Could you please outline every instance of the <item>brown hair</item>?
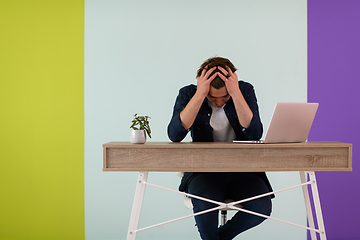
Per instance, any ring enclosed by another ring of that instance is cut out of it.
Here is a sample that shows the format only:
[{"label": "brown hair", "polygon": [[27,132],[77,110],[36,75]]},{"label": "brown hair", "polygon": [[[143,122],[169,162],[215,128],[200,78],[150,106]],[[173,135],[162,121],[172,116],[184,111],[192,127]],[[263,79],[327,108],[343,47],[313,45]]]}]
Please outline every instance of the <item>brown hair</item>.
[{"label": "brown hair", "polygon": [[[227,67],[229,67],[233,73],[234,72],[237,70],[230,60],[225,58],[219,57],[214,57],[208,59],[202,64],[197,72],[197,77],[199,77],[204,69],[210,69],[215,66],[220,66],[226,70],[227,70]],[[216,89],[219,89],[225,86],[225,84],[223,80],[218,76],[209,84]],[[217,72],[219,72],[222,74],[223,74],[220,70],[216,68],[210,75],[211,76]]]}]

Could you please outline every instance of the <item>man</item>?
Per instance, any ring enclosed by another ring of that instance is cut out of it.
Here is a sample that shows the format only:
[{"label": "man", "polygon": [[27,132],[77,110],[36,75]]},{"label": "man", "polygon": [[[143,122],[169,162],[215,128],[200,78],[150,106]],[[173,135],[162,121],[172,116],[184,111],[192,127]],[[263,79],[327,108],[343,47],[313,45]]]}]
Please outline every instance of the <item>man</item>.
[{"label": "man", "polygon": [[[202,64],[197,73],[197,86],[189,85],[181,88],[175,104],[172,118],[168,126],[168,136],[174,142],[181,142],[190,130],[193,142],[231,142],[235,140],[259,140],[262,135],[263,129],[259,114],[256,96],[252,85],[243,81],[238,81],[235,67],[228,59],[219,57],[209,59]],[[264,173],[185,173],[178,190],[221,202],[227,199],[240,200],[272,191],[269,181]],[[202,240],[225,240],[232,239],[239,234],[263,222],[264,218],[238,211],[224,226],[218,227],[218,210],[194,217]],[[271,196],[265,197],[243,203],[242,208],[267,215],[271,214]],[[215,207],[212,203],[192,198],[195,213]]]}]

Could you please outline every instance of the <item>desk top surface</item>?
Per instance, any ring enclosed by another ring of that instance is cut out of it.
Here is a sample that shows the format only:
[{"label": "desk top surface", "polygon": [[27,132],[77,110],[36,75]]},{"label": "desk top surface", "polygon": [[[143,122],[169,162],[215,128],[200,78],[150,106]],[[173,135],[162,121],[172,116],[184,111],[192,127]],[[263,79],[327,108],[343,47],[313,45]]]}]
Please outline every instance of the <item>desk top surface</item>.
[{"label": "desk top surface", "polygon": [[128,142],[110,142],[103,145],[104,154],[103,163],[103,171],[149,171],[190,172],[208,172],[212,171],[223,172],[234,172],[245,171],[249,172],[260,171],[351,171],[352,166],[351,162],[352,144],[348,143],[334,142],[316,142],[294,143],[266,144],[214,143],[192,143],[152,142],[148,142],[144,144],[132,144]]},{"label": "desk top surface", "polygon": [[314,142],[292,143],[244,143],[222,142],[147,142],[144,144],[133,144],[129,142],[114,141],[103,144],[104,147],[113,147],[136,148],[189,148],[187,147],[194,148],[237,148],[260,147],[269,147],[273,148],[282,147],[322,147],[351,146],[351,143],[346,143],[333,141],[321,142]]}]

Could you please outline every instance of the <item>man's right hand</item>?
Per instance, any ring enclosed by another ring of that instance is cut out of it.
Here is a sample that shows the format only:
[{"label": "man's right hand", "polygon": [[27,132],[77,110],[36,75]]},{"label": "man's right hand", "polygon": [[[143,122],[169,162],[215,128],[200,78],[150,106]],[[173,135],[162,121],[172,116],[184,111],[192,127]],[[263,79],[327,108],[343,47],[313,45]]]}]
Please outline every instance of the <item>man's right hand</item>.
[{"label": "man's right hand", "polygon": [[216,69],[216,67],[210,68],[212,69],[207,70],[207,66],[204,70],[203,68],[201,75],[197,78],[197,89],[195,94],[191,99],[187,105],[180,114],[181,123],[185,129],[189,129],[192,125],[196,117],[205,98],[208,94],[210,89],[210,84],[212,81],[217,75],[217,73],[214,74],[210,77],[209,77],[212,72]]},{"label": "man's right hand", "polygon": [[197,78],[197,89],[196,94],[200,96],[200,97],[204,99],[208,94],[210,89],[210,84],[214,79],[217,75],[217,73],[213,74],[209,79],[210,74],[217,68],[216,66],[210,69],[208,71],[206,66],[202,71],[201,75],[198,77]]}]

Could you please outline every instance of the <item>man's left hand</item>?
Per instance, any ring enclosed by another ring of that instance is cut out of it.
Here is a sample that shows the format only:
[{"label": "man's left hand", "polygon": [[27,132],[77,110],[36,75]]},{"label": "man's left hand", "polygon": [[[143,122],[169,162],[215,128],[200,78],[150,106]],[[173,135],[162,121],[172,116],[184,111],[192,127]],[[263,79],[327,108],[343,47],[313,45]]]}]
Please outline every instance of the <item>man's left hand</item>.
[{"label": "man's left hand", "polygon": [[[230,96],[234,97],[241,93],[240,89],[239,88],[238,77],[236,73],[231,71],[231,70],[228,66],[226,70],[218,65],[218,69],[224,74],[220,74],[220,72],[218,75],[225,83],[226,88]],[[225,77],[229,74],[231,76],[227,77]]]}]

